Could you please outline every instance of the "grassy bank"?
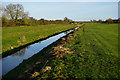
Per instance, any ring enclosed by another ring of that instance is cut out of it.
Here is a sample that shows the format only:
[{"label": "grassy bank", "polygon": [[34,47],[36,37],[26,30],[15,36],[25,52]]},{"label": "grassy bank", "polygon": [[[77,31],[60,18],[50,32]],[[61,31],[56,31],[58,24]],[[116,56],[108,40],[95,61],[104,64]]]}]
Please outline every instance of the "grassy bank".
[{"label": "grassy bank", "polygon": [[71,28],[75,27],[75,25],[65,24],[63,25],[54,25],[38,26],[27,26],[17,27],[3,28],[2,31],[2,52],[4,52],[20,46],[30,43],[36,40],[38,40],[42,38],[44,38],[48,36],[52,35],[56,33],[58,33],[62,31],[64,31]]},{"label": "grassy bank", "polygon": [[[3,80],[14,79],[28,79],[29,80],[31,75],[32,75],[33,72],[37,70],[37,71],[42,70],[42,69],[44,66],[47,60],[51,61],[53,59],[53,55],[54,54],[50,53],[53,49],[53,47],[55,47],[59,45],[60,44],[62,44],[62,39],[60,39],[57,41],[45,48],[43,50],[29,58],[30,59],[25,60],[18,66],[9,72],[5,75],[3,76]],[[65,37],[67,37],[66,35]]]},{"label": "grassy bank", "polygon": [[118,74],[118,53],[118,25],[116,24],[86,24],[86,26],[82,28],[74,34],[74,40],[67,43],[65,46],[71,49],[71,50],[75,52],[73,54],[69,54],[60,59],[54,60],[53,60],[46,65],[47,66],[51,66],[51,70],[39,75],[36,79],[39,79],[44,78],[42,79],[50,78],[59,79],[57,78],[64,79],[68,78],[72,79],[77,78],[79,79],[82,78],[101,79],[109,79],[118,78],[119,75]]},{"label": "grassy bank", "polygon": [[32,79],[30,78],[39,79],[45,79],[49,78],[56,79],[68,79],[66,78],[72,79],[72,80],[76,78],[78,79],[82,78],[82,79],[86,78],[95,79],[99,79],[101,80],[101,78],[108,79],[118,78],[118,53],[118,24],[97,24],[89,23],[91,24],[86,24],[85,26],[81,28],[72,35],[70,35],[67,37],[54,44],[51,45],[45,49],[41,52],[35,55],[29,59],[25,61],[19,66],[13,70],[8,73],[4,78],[25,78]]}]

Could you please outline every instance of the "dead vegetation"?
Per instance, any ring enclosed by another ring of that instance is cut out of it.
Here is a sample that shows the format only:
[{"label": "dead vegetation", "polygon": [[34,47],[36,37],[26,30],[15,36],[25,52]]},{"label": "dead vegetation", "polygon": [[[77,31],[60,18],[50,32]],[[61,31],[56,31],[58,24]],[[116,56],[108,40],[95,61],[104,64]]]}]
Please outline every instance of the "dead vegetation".
[{"label": "dead vegetation", "polygon": [[[68,48],[63,45],[66,44],[66,43],[71,41],[74,40],[73,35],[74,34],[69,34],[68,36],[61,39],[61,44],[58,45],[52,48],[51,50],[46,52],[46,53],[54,55],[53,56],[52,60],[53,59],[59,59],[63,57],[68,54],[72,54],[74,52],[72,51]],[[42,70],[37,72],[38,71],[34,71],[34,72],[31,76],[31,78],[35,78],[36,77],[41,75],[39,74],[42,74],[52,69],[51,66],[46,66],[46,64],[45,64]],[[38,60],[35,64],[35,65],[39,65],[43,63],[39,61]]]},{"label": "dead vegetation", "polygon": [[[61,39],[61,44],[58,45],[54,47],[49,51],[45,52],[48,54],[52,54],[53,56],[52,60],[53,59],[59,59],[63,57],[68,54],[72,54],[74,52],[72,51],[68,48],[63,45],[66,44],[68,42],[69,42],[74,39],[73,36],[73,34],[69,34],[68,36]],[[51,70],[53,68],[50,66],[46,66],[46,65],[48,61],[47,60],[43,67],[43,69],[39,71],[35,70],[34,69],[33,73],[30,75],[32,80],[34,78],[38,76],[39,76],[44,73]],[[39,61],[38,61],[33,65],[36,66],[40,66],[38,65],[43,64],[43,62]],[[27,72],[31,72],[29,70]],[[30,73],[26,73],[28,74]]]},{"label": "dead vegetation", "polygon": [[46,66],[42,71],[38,72],[34,72],[31,76],[31,78],[34,78],[40,75],[40,73],[45,73],[47,71],[51,70],[51,66]]},{"label": "dead vegetation", "polygon": [[53,55],[55,55],[55,58],[58,59],[63,57],[67,54],[72,54],[74,52],[69,50],[71,49],[63,47],[63,45],[58,45],[60,46],[54,47],[54,49],[53,53],[54,51]]},{"label": "dead vegetation", "polygon": [[55,57],[55,59],[58,59],[63,57],[68,54],[72,54],[74,52],[69,49],[70,48],[64,47],[64,43],[65,45],[66,43],[71,41],[74,40],[73,35],[74,34],[69,34],[67,37],[63,38],[62,39],[62,44],[59,45],[55,47],[54,46],[52,52]]}]

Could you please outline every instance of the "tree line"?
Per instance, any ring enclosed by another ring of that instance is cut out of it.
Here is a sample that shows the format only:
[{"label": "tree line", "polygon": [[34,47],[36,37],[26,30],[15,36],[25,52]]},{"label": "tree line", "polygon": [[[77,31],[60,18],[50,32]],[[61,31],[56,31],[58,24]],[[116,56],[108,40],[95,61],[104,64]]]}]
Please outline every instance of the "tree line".
[{"label": "tree line", "polygon": [[43,19],[43,18],[38,20],[32,17],[29,17],[29,12],[25,12],[24,9],[23,5],[21,4],[10,4],[8,5],[4,8],[2,10],[2,27],[17,26],[23,26],[21,25],[30,26],[40,25],[55,24],[69,24],[75,22],[70,19],[66,17],[65,16],[64,20],[47,20]]},{"label": "tree line", "polygon": [[96,21],[98,20],[92,20],[89,22],[96,23],[120,23],[120,18],[118,19],[112,19],[110,18],[104,21],[100,20]]},{"label": "tree line", "polygon": [[[42,18],[38,20],[32,17],[29,17],[29,12],[25,12],[24,9],[23,5],[21,4],[7,4],[5,8],[1,8],[1,5],[0,7],[0,11],[2,11],[2,17],[0,19],[2,22],[2,27],[7,27],[11,26],[9,27],[13,26],[11,27],[16,26],[34,26],[41,25],[56,24],[64,24],[79,23],[84,23],[86,22],[77,21],[73,21],[70,19],[66,17],[62,20],[46,20]],[[104,21],[100,20],[95,20],[87,21],[87,23],[120,23],[120,18],[118,19],[112,19],[110,18]],[[1,16],[1,12],[0,14]]]}]

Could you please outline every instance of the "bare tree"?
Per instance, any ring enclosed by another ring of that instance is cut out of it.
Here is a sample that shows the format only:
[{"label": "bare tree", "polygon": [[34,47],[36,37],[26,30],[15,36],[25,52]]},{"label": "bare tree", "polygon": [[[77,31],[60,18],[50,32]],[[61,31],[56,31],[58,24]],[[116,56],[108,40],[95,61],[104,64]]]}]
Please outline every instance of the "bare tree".
[{"label": "bare tree", "polygon": [[5,14],[9,16],[9,19],[11,19],[15,21],[19,19],[20,19],[24,18],[28,16],[28,13],[26,12],[24,12],[24,8],[23,8],[22,4],[11,4],[7,5],[4,9]]}]

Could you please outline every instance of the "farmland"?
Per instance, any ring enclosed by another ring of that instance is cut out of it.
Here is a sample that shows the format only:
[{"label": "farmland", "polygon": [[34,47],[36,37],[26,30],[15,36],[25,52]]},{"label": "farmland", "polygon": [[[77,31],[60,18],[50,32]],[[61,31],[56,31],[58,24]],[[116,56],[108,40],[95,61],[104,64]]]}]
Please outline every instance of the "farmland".
[{"label": "farmland", "polygon": [[[5,76],[3,77],[8,78],[13,78],[13,77],[17,78],[22,76],[22,78],[29,77],[31,78],[31,74],[34,79],[44,79],[48,78],[57,79],[66,79],[68,78],[73,79],[77,78],[78,79],[82,78],[99,79],[109,79],[118,78],[118,54],[118,24],[106,24],[90,23],[86,23],[86,25],[85,26],[81,28],[70,36],[67,37],[65,41],[61,40],[61,42],[54,44],[43,50],[29,59],[25,61],[16,68],[11,71]],[[53,54],[57,55],[51,61],[50,55],[54,55]],[[57,51],[49,51],[54,45],[54,49],[56,48]],[[50,70],[43,72],[44,69],[49,66]],[[48,52],[47,53],[48,55],[45,54],[47,50]],[[42,62],[39,64],[35,64],[39,62]],[[47,60],[49,60],[50,61],[46,63]],[[34,75],[37,71],[37,74],[33,76]],[[63,49],[60,51],[61,47]],[[64,50],[69,50],[65,52]],[[28,65],[30,69],[27,68]],[[66,55],[64,54],[67,53]],[[33,66],[30,65],[35,65]]]},{"label": "farmland", "polygon": [[[10,50],[14,48],[16,48],[23,45],[30,43],[36,40],[40,40],[39,39],[47,37],[53,35],[53,34],[61,32],[69,29],[75,27],[75,25],[65,24],[58,25],[60,24],[56,25],[52,25],[38,26],[25,26],[17,27],[3,28],[2,31],[2,37],[3,35],[2,40],[2,46],[3,44],[2,48],[2,52],[4,52]],[[22,39],[23,37],[23,41]]]},{"label": "farmland", "polygon": [[85,26],[78,31],[74,33],[74,40],[64,45],[70,49],[75,52],[73,54],[69,54],[64,57],[60,59],[54,60],[47,65],[48,66],[52,66],[52,70],[49,71],[43,74],[36,78],[52,78],[50,77],[57,79],[55,78],[60,78],[64,79],[68,78],[72,79],[73,78],[90,78],[94,79],[99,78],[109,79],[118,78],[118,45],[117,47],[118,41],[118,24],[95,24],[91,23],[93,24],[86,24],[86,26]]}]

